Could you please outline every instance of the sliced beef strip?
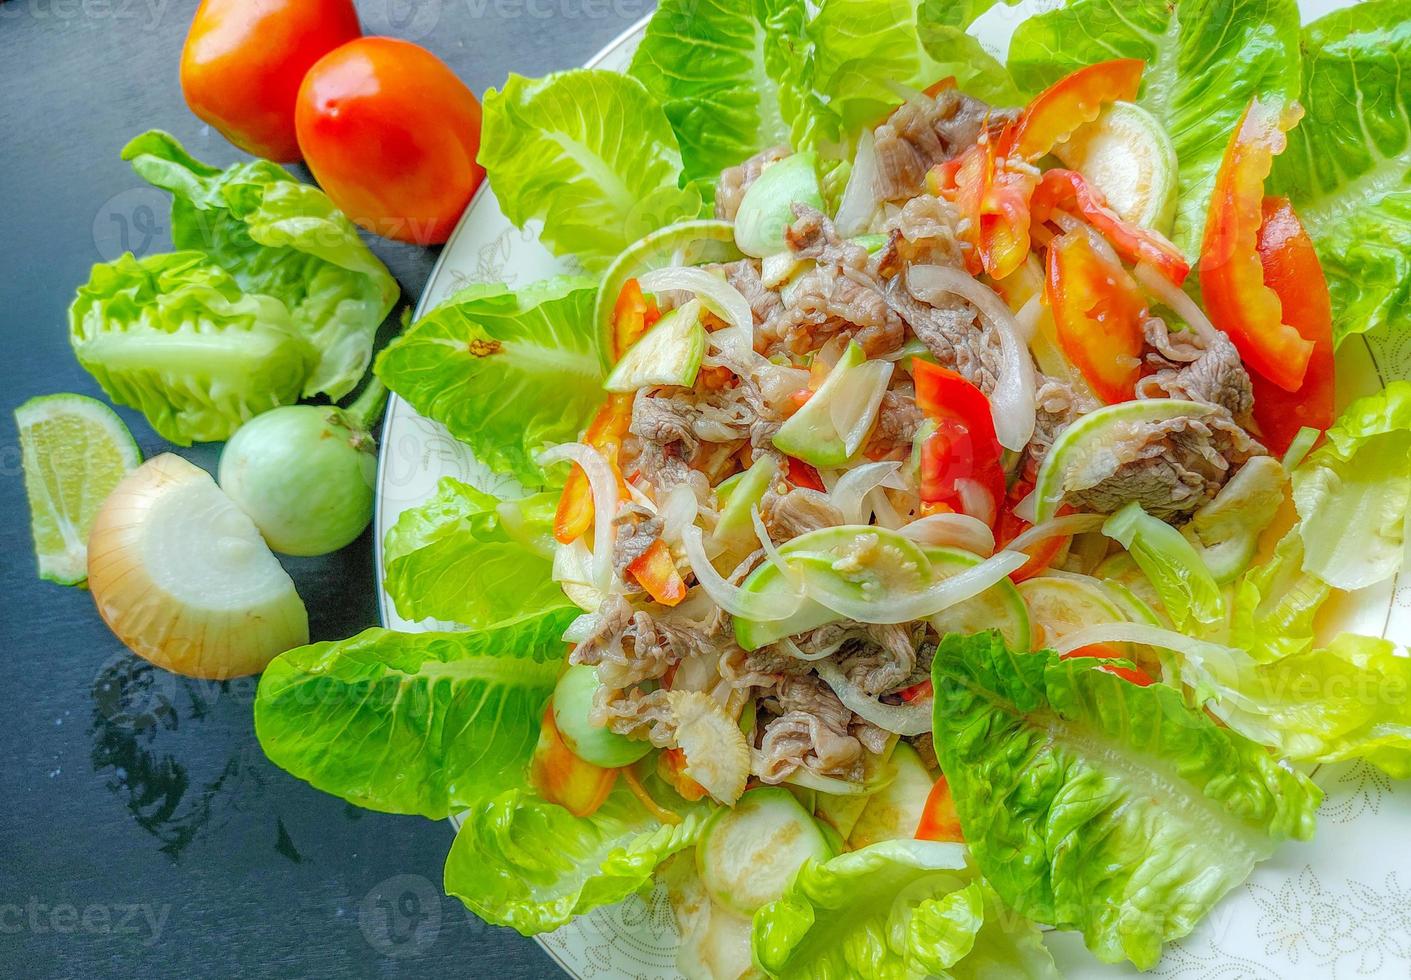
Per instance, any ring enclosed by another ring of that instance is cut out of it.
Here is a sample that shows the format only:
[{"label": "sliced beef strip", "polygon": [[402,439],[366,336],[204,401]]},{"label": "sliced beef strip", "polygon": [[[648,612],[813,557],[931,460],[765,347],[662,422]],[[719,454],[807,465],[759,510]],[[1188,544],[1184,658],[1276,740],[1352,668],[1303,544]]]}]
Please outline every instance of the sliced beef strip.
[{"label": "sliced beef strip", "polygon": [[850,732],[855,717],[815,674],[782,677],[769,697],[762,699],[761,704],[767,714],[778,715],[763,725],[763,734],[752,764],[752,768],[765,783],[779,783],[798,768],[848,779],[861,779],[863,744]]},{"label": "sliced beef strip", "polygon": [[644,518],[635,514],[619,514],[615,522],[618,526],[614,549],[613,560],[614,568],[618,575],[625,578],[627,567],[644,554],[660,537],[663,526],[662,520],[657,517]]},{"label": "sliced beef strip", "polygon": [[942,366],[955,370],[978,387],[987,395],[994,392],[1001,363],[1000,341],[994,327],[979,317],[974,307],[959,297],[950,297],[944,306],[933,306],[916,297],[905,282],[905,276],[898,276],[891,281],[887,290],[887,302],[903,318],[916,336],[927,348]]},{"label": "sliced beef strip", "polygon": [[1144,398],[1176,398],[1212,404],[1225,408],[1241,424],[1251,423],[1253,396],[1251,380],[1232,341],[1222,332],[1217,332],[1208,343],[1191,329],[1172,333],[1162,319],[1153,317],[1145,321],[1143,329],[1147,342],[1154,350],[1147,355],[1147,363],[1156,370],[1140,380],[1137,386],[1137,396]]},{"label": "sliced beef strip", "polygon": [[954,206],[940,198],[928,194],[912,198],[883,226],[888,239],[877,260],[879,273],[885,278],[892,278],[908,264],[919,263],[961,267],[964,260],[964,250],[956,234],[956,226],[959,216]]},{"label": "sliced beef strip", "polygon": [[898,108],[874,133],[881,197],[887,201],[913,197],[922,191],[925,174],[933,165],[948,160],[976,142],[987,127],[996,129],[1015,117],[1013,110],[996,110],[983,102],[952,89],[938,93],[935,97],[910,100]]},{"label": "sliced beef strip", "polygon": [[753,259],[742,259],[735,262],[713,267],[725,275],[728,283],[740,292],[750,306],[755,325],[759,327],[780,313],[783,303],[778,292],[768,288],[763,284],[759,262]]},{"label": "sliced beef strip", "polygon": [[1091,395],[1075,390],[1067,381],[1040,375],[1035,398],[1036,408],[1036,423],[1034,432],[1026,448],[1022,468],[1023,478],[1032,483],[1054,442],[1065,427],[1083,415],[1101,406]]},{"label": "sliced beef strip", "polygon": [[924,417],[915,402],[914,393],[893,390],[888,390],[884,395],[879,409],[877,422],[863,450],[863,455],[870,459],[881,459],[901,449],[908,449]]},{"label": "sliced beef strip", "polygon": [[844,515],[831,502],[825,494],[808,488],[796,487],[781,493],[773,487],[766,492],[760,503],[760,516],[774,543],[782,543],[806,533],[828,527],[841,526],[844,522]]},{"label": "sliced beef strip", "polygon": [[718,219],[732,221],[736,218],[740,204],[748,188],[760,175],[766,166],[790,155],[789,148],[780,146],[766,149],[737,165],[723,170],[716,187],[715,204],[715,215]]},{"label": "sliced beef strip", "polygon": [[1091,458],[1069,475],[1064,499],[1081,509],[1110,514],[1131,501],[1138,501],[1148,512],[1167,520],[1184,518],[1215,495],[1236,469],[1252,456],[1265,454],[1263,448],[1222,409],[1204,417],[1183,416],[1161,422],[1130,423],[1126,434],[1097,458]]}]

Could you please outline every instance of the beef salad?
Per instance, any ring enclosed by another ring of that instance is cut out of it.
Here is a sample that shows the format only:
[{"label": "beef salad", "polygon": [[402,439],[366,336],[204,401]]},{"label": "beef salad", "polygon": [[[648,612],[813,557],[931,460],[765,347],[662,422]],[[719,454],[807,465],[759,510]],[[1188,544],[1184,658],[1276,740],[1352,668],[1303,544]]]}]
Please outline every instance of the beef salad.
[{"label": "beef salad", "polygon": [[1294,3],[1076,0],[1022,22],[1002,65],[965,30],[990,3],[665,1],[625,73],[572,70],[488,92],[481,158],[506,217],[534,228],[572,272],[534,285],[471,284],[427,314],[377,358],[381,381],[525,491],[506,500],[453,478],[398,519],[383,544],[385,586],[400,616],[441,627],[417,634],[377,630],[284,653],[263,674],[256,729],[270,758],[315,786],[372,809],[462,820],[446,866],[445,887],[483,919],[535,935],[664,881],[681,931],[680,972],[691,977],[1056,976],[1041,929],[1077,930],[1096,959],[1148,968],[1280,844],[1314,837],[1318,764],[1361,757],[1399,779],[1411,775],[1411,658],[1395,639],[1336,633],[1326,612],[1339,596],[1385,585],[1406,559],[1411,506],[1411,382],[1355,393],[1335,383],[1336,346],[1360,333],[1401,343],[1410,329],[1411,18],[1396,0],[1373,0],[1301,27]]}]

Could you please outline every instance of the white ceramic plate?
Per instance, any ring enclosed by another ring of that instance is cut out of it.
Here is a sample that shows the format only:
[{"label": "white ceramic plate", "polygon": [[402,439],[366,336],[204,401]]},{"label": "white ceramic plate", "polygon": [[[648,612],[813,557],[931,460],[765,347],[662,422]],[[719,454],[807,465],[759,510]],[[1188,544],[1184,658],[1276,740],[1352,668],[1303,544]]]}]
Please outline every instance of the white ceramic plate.
[{"label": "white ceramic plate", "polygon": [[[1359,763],[1323,768],[1314,776],[1327,792],[1314,844],[1288,844],[1221,902],[1191,937],[1171,945],[1152,975],[1161,977],[1290,980],[1294,978],[1404,977],[1411,973],[1411,849],[1404,845],[1411,825],[1411,785],[1393,784],[1372,766]],[[445,430],[393,396],[384,425],[376,520],[378,584],[383,622],[390,628],[412,631],[437,628],[436,622],[408,622],[397,615],[381,588],[381,540],[403,510],[431,498],[441,477],[451,475],[501,497],[521,494],[513,479],[493,474]],[[663,888],[585,916],[538,941],[568,974],[582,978],[674,978],[677,932]],[[501,213],[492,189],[485,185],[474,197],[433,272],[415,314],[419,316],[468,283],[503,282],[515,287],[573,269],[539,244],[536,228],[516,230]],[[1404,334],[1396,343],[1349,341],[1339,353],[1339,391],[1344,402],[1411,374],[1411,338]],[[1337,611],[1349,629],[1411,642],[1411,575],[1404,571],[1396,581],[1348,598]],[[1134,970],[1098,965],[1074,933],[1050,933],[1050,947],[1067,977],[1130,976]],[[1051,0],[1028,0],[1014,8],[996,6],[976,26],[983,43],[1002,55],[1015,25],[1032,12],[1058,5]],[[624,72],[646,23],[645,18],[602,50],[587,66]],[[1305,21],[1345,4],[1333,0],[1303,0]]]}]

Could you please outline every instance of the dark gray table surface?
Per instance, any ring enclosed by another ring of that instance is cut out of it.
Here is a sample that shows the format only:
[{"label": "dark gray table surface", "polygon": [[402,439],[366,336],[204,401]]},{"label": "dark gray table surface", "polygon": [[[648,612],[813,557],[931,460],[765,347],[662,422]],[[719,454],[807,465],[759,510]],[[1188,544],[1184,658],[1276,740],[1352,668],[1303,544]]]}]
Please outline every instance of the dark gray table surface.
[{"label": "dark gray table surface", "polygon": [[[74,360],[66,340],[65,309],[92,265],[128,248],[141,253],[168,248],[164,197],[144,185],[117,156],[125,141],[151,126],[171,130],[198,158],[225,165],[239,154],[185,109],[177,79],[178,54],[197,0],[0,0],[0,488],[0,690],[0,977],[550,977],[557,969],[532,941],[481,923],[440,891],[441,867],[453,833],[447,824],[360,811],[289,776],[265,760],[251,728],[252,681],[213,683],[177,679],[130,656],[103,626],[87,593],[36,579],[11,410],[30,396],[61,391],[102,394]],[[360,0],[365,31],[416,39],[445,59],[478,94],[512,71],[533,75],[580,64],[650,8],[649,0]],[[285,562],[308,606],[314,639],[342,638],[376,622],[370,535],[333,557]],[[374,239],[372,244],[412,298],[420,293],[436,252]],[[135,412],[121,410],[146,455],[168,449]],[[213,469],[218,446],[180,452]]]}]

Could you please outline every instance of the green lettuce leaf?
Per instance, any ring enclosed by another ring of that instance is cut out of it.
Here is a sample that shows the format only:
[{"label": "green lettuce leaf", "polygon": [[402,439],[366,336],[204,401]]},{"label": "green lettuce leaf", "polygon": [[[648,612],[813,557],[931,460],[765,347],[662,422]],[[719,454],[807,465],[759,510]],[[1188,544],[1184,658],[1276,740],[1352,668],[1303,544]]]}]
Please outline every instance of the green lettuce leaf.
[{"label": "green lettuce leaf", "polygon": [[1292,474],[1293,496],[1300,520],[1298,527],[1304,550],[1303,569],[1334,587],[1350,591],[1388,579],[1401,567],[1407,523],[1411,518],[1411,381],[1396,381],[1375,395],[1360,399],[1348,407],[1327,434],[1327,443],[1309,455]]},{"label": "green lettuce leaf", "polygon": [[1395,778],[1411,778],[1411,653],[1386,639],[1341,634],[1326,648],[1294,654],[1269,664],[1259,664],[1242,650],[1229,649],[1205,655],[1185,650],[1180,673],[1187,683],[1212,697],[1207,708],[1233,729],[1296,762],[1325,763],[1363,757]]},{"label": "green lettuce leaf", "polygon": [[1269,560],[1245,573],[1237,582],[1232,592],[1229,643],[1245,651],[1257,662],[1265,663],[1308,650],[1314,639],[1316,615],[1333,591],[1319,578],[1303,570],[1303,547],[1298,531],[1294,530],[1281,539]]},{"label": "green lettuce leaf", "polygon": [[69,338],[78,360],[114,402],[141,410],[159,436],[179,445],[228,439],[244,421],[266,410],[297,401],[316,354],[299,334],[282,302],[267,296],[243,293],[231,276],[200,253],[190,251],[136,258],[127,253],[110,263],[96,265],[69,309]]},{"label": "green lettuce leaf", "polygon": [[1257,95],[1296,98],[1300,81],[1299,14],[1295,0],[1185,0],[1178,4],[1163,0],[1075,0],[1064,7],[1034,16],[1019,25],[1011,42],[1007,66],[1022,90],[1038,91],[1078,67],[1114,58],[1135,57],[1148,62],[1138,101],[1163,124],[1171,136],[1179,159],[1178,200],[1174,242],[1192,256],[1200,246],[1213,182],[1229,138],[1251,98]]},{"label": "green lettuce leaf", "polygon": [[1035,920],[1081,931],[1089,948],[1104,962],[1128,958],[1143,970],[1157,963],[1163,942],[1187,935],[1222,895],[1239,882],[1285,838],[1311,838],[1320,792],[1308,779],[1279,765],[1261,746],[1220,726],[1186,704],[1180,692],[1161,683],[1141,688],[1096,667],[1099,661],[1009,651],[996,632],[968,637],[947,636],[934,658],[935,746],[955,799],[963,830],[981,871],[1008,907]]},{"label": "green lettuce leaf", "polygon": [[1102,529],[1104,534],[1119,542],[1131,555],[1160,597],[1162,605],[1178,629],[1188,629],[1199,624],[1207,627],[1224,619],[1224,601],[1218,586],[1195,547],[1174,527],[1144,511],[1138,502],[1132,501],[1107,520]]},{"label": "green lettuce leaf", "polygon": [[[937,79],[953,75],[959,90],[1000,107],[1021,105],[1024,100],[1008,70],[983,47],[975,37],[965,32],[965,4],[956,5],[946,0],[924,0],[918,12],[918,32],[923,49],[932,61]],[[982,6],[993,5],[991,0]]]},{"label": "green lettuce leaf", "polygon": [[356,228],[318,188],[298,181],[281,166],[262,160],[235,165],[223,171],[196,160],[169,134],[154,130],[132,140],[122,152],[139,176],[172,194],[171,232],[175,248],[201,251],[232,275],[243,291],[271,296],[285,304],[295,324],[320,354],[303,387],[305,397],[323,392],[335,401],[354,389],[370,363],[375,334],[400,294],[397,282],[360,239]]},{"label": "green lettuce leaf", "polygon": [[345,641],[313,643],[281,654],[264,670],[254,705],[255,730],[264,752],[276,764],[319,789],[369,809],[442,819],[503,789],[507,781],[521,781],[538,736],[540,716],[555,684],[568,647],[559,638],[572,615],[551,614],[500,629],[475,632],[402,634],[374,627]]},{"label": "green lettuce leaf", "polygon": [[520,228],[533,218],[543,220],[542,239],[556,254],[573,254],[589,269],[602,268],[628,245],[659,227],[700,216],[703,201],[694,186],[681,187],[682,155],[662,107],[637,79],[605,70],[580,69],[552,74],[536,80],[511,74],[502,89],[487,91],[479,162],[484,166],[504,214]]},{"label": "green lettuce leaf", "polygon": [[1328,15],[1304,28],[1303,121],[1289,136],[1289,148],[1275,163],[1272,185],[1292,199],[1317,248],[1333,299],[1335,338],[1340,342],[1352,334],[1389,330],[1405,332],[1411,320],[1411,18],[1404,0],[1371,0]]},{"label": "green lettuce leaf", "polygon": [[456,896],[481,919],[532,935],[556,929],[580,914],[619,901],[650,885],[655,868],[665,859],[695,843],[712,808],[710,804],[688,805],[653,777],[646,786],[658,802],[665,802],[683,816],[679,824],[664,824],[649,812],[619,779],[604,804],[589,817],[576,817],[562,807],[539,799],[523,788],[515,788],[475,804],[466,814],[446,861],[444,883],[447,894]]},{"label": "green lettuce leaf", "polygon": [[772,977],[812,980],[842,980],[853,977],[993,977],[1003,962],[1026,966],[1017,975],[1033,977],[1058,976],[1042,944],[1037,927],[1001,909],[992,892],[969,870],[964,845],[912,840],[896,840],[876,844],[821,862],[807,861],[784,896],[755,912],[752,943],[756,960]]},{"label": "green lettuce leaf", "polygon": [[475,630],[510,625],[526,619],[576,609],[552,578],[552,552],[547,545],[559,494],[550,492],[515,501],[501,501],[449,476],[441,481],[436,497],[403,512],[387,534],[383,550],[386,589],[401,616],[409,620],[432,619],[457,622]]},{"label": "green lettuce leaf", "polygon": [[528,486],[544,485],[547,477],[532,457],[547,445],[576,441],[604,396],[593,314],[597,283],[587,278],[562,277],[531,285],[514,294],[501,284],[468,286],[416,323],[378,356],[375,371],[382,381],[425,416],[437,421],[471,447],[478,459],[497,472],[511,474]]},{"label": "green lettuce leaf", "polygon": [[803,22],[804,0],[665,0],[651,19],[629,70],[662,106],[679,142],[687,180],[714,180],[720,171],[766,148],[789,144],[790,125],[782,113],[780,86],[792,73],[789,62],[791,26]]}]

